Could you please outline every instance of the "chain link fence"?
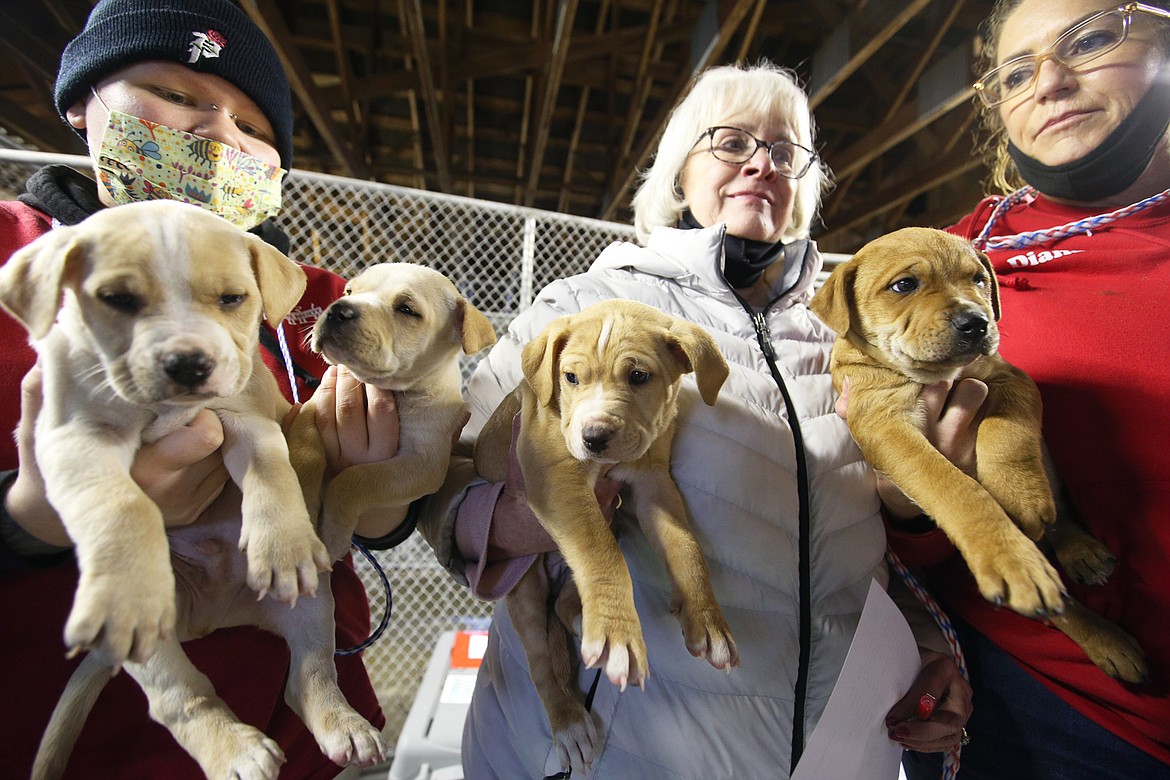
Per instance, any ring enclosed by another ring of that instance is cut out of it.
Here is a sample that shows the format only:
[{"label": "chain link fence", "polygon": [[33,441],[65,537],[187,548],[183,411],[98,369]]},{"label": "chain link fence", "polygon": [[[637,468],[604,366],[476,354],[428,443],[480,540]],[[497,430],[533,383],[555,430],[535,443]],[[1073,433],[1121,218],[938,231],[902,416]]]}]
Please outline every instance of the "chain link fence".
[{"label": "chain link fence", "polygon": [[[295,170],[284,180],[284,210],[277,221],[292,237],[292,258],[302,263],[326,267],[349,279],[367,265],[383,262],[416,262],[446,273],[473,305],[489,316],[499,333],[532,299],[534,293],[556,278],[581,272],[613,240],[633,239],[633,227],[501,204]],[[393,615],[388,632],[363,655],[387,717],[386,737],[391,746],[396,741],[438,635],[449,629],[484,627],[490,618],[491,605],[475,599],[439,567],[428,545],[416,534],[399,548],[374,554],[387,576],[393,593]],[[26,179],[44,164],[67,164],[89,172],[88,158],[0,150],[0,197],[10,199],[20,192]],[[355,554],[355,565],[367,588],[375,626],[388,604],[380,578],[370,562]],[[470,376],[476,357],[464,359],[464,377]]]}]

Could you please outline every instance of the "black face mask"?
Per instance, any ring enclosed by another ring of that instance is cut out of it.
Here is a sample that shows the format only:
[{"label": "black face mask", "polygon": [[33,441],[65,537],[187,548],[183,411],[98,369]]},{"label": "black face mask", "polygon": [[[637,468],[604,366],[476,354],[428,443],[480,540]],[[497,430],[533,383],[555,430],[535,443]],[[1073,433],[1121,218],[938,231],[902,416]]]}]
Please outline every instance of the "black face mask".
[{"label": "black face mask", "polygon": [[[785,246],[782,242],[770,243],[741,238],[726,233],[724,241],[724,253],[725,259],[723,273],[725,279],[733,289],[744,289],[757,282],[766,269],[783,256]],[[700,229],[704,228],[687,208],[681,216],[678,225],[679,229]]]},{"label": "black face mask", "polygon": [[1100,145],[1079,160],[1056,166],[1048,166],[1025,154],[1012,144],[1008,145],[1008,152],[1024,180],[1045,195],[1075,201],[1094,201],[1117,194],[1133,184],[1146,169],[1170,125],[1170,83],[1159,81],[1154,83],[1132,111]]}]

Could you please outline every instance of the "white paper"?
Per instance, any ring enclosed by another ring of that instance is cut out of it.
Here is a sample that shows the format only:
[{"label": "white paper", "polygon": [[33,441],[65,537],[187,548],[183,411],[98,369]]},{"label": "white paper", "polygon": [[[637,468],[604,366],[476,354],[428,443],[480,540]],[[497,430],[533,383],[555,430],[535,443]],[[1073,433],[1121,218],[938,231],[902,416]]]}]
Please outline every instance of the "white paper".
[{"label": "white paper", "polygon": [[902,747],[888,738],[884,720],[889,711],[911,686],[921,666],[920,656],[915,639],[904,617],[876,579],[871,585],[855,635],[839,678],[818,724],[810,738],[791,780],[898,780]]}]

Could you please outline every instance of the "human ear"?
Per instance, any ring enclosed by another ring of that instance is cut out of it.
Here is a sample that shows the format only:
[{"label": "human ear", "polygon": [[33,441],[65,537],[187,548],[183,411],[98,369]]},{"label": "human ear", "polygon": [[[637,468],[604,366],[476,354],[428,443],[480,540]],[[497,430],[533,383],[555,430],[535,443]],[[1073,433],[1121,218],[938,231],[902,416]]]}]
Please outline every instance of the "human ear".
[{"label": "human ear", "polygon": [[77,130],[86,129],[86,100],[80,100],[68,109],[67,108],[66,117],[70,125]]}]

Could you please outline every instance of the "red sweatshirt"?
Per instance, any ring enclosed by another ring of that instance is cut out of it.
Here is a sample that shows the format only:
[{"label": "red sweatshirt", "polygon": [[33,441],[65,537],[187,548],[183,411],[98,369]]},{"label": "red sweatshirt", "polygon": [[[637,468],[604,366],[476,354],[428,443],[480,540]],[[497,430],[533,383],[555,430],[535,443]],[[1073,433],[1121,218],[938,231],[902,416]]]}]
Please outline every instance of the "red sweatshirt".
[{"label": "red sweatshirt", "polygon": [[[1140,642],[1149,663],[1152,685],[1130,687],[1106,676],[1061,631],[986,602],[941,532],[914,537],[891,530],[891,542],[908,564],[939,564],[927,570],[928,586],[947,608],[977,628],[1070,705],[1110,731],[1161,760],[1170,764],[1170,477],[1170,340],[1166,321],[1170,310],[1170,205],[1164,203],[1092,232],[1026,249],[988,251],[999,279],[1002,307],[1001,352],[1008,361],[1029,373],[1040,387],[1044,405],[1044,436],[1063,480],[1089,531],[1119,558],[1119,566],[1105,586],[1078,586],[1066,577],[1069,591],[1094,611],[1120,625]],[[997,222],[992,237],[1058,226],[1100,213],[1058,205],[1042,198],[1017,206]],[[986,225],[992,204],[987,200],[951,231],[972,238]]]},{"label": "red sweatshirt", "polygon": [[[41,736],[57,700],[78,661],[66,661],[62,635],[78,576],[72,560],[45,567],[0,573],[0,768],[4,777],[27,777]],[[216,691],[241,720],[260,729],[279,743],[287,759],[281,775],[298,779],[334,777],[341,769],[321,754],[314,738],[283,700],[289,657],[285,640],[254,628],[232,628],[183,644],[193,663],[211,679]],[[195,762],[180,748],[168,732],[148,718],[145,696],[127,674],[119,674],[103,691],[74,750],[66,776],[84,778],[195,780],[204,777]],[[13,431],[19,418],[19,381],[36,360],[23,327],[0,312],[0,337],[6,345],[0,360],[0,408],[0,431]],[[309,288],[285,327],[293,360],[318,378],[326,365],[302,344],[303,328],[344,289],[344,279],[321,269],[306,267]],[[369,635],[369,612],[364,588],[350,565],[338,565],[333,572],[338,647],[354,646]],[[0,262],[50,228],[49,219],[43,213],[17,202],[0,202]],[[337,658],[340,686],[355,709],[379,728],[385,722],[360,655]],[[0,470],[18,467],[13,437],[0,434]],[[265,358],[288,395],[288,380],[284,365],[266,353]],[[301,400],[309,394],[302,384]]]}]

